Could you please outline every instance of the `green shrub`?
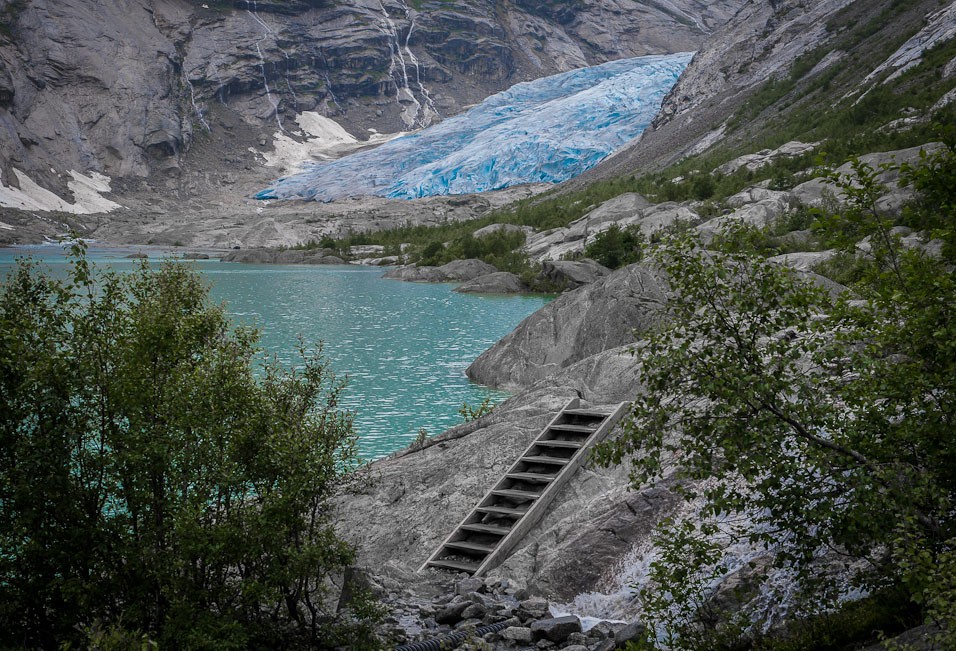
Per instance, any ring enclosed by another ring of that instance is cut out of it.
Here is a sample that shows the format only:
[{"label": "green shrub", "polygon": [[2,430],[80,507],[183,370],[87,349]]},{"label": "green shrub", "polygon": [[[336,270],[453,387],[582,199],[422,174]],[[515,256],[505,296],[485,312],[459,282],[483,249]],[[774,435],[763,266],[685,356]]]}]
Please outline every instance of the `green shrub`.
[{"label": "green shrub", "polygon": [[595,236],[594,240],[586,246],[583,252],[584,256],[592,259],[608,268],[615,269],[640,261],[647,240],[636,226],[622,228],[613,223],[608,229]]},{"label": "green shrub", "polygon": [[0,567],[0,647],[111,646],[118,649],[155,643],[164,648],[331,648],[370,627],[366,602],[340,614],[327,608],[327,580],[354,561],[353,551],[333,533],[328,500],[353,482],[358,462],[350,415],[338,409],[342,387],[318,353],[302,349],[297,370],[287,371],[274,362],[255,368],[258,332],[230,324],[223,306],[212,304],[202,280],[186,266],[167,262],[156,272],[145,263],[131,275],[95,274],[79,248],[68,280],[54,280],[22,261],[0,290]]}]

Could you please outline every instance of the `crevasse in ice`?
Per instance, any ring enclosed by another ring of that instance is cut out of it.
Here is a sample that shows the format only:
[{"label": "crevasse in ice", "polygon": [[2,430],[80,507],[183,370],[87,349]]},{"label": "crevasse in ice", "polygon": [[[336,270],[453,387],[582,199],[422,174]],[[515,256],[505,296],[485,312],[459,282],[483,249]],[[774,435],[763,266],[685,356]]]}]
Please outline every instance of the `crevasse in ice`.
[{"label": "crevasse in ice", "polygon": [[310,164],[303,172],[278,180],[255,196],[259,199],[311,199],[326,201],[353,196],[373,195],[408,199],[439,195],[482,192],[527,183],[557,183],[579,175],[640,134],[658,111],[664,95],[670,90],[690,60],[692,52],[620,60],[523,83],[491,97],[466,112],[418,132],[391,141],[376,148],[356,153],[334,161]]}]

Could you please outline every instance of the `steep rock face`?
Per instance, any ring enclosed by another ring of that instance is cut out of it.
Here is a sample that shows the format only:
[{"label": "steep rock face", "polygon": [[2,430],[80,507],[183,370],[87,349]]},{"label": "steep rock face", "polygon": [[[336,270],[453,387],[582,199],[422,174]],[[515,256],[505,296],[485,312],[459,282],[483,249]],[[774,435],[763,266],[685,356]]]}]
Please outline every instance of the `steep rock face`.
[{"label": "steep rock face", "polygon": [[[296,132],[295,114],[312,110],[333,118],[361,137],[370,129],[387,132],[419,127],[523,80],[621,57],[694,49],[708,32],[729,18],[743,0],[709,3],[687,0],[664,3],[617,0],[515,4],[476,0],[451,4],[434,0],[410,5],[398,0],[203,3],[196,0],[128,0],[119,4],[102,0],[0,0],[4,29],[0,34],[0,167],[3,183],[15,183],[14,167],[54,192],[65,192],[63,176],[69,169],[129,178],[178,173],[184,154],[196,141],[236,143],[234,160],[209,162],[248,163],[247,146],[261,146],[276,131]],[[245,126],[229,130],[221,128],[223,121]]]},{"label": "steep rock face", "polygon": [[841,9],[850,4],[853,0],[819,0],[812,2],[797,0],[783,0],[775,2],[749,2],[722,30],[719,38],[710,39],[695,58],[693,65],[678,83],[665,101],[657,121],[661,125],[708,102],[752,88],[772,77],[784,74],[797,57],[824,42],[829,36],[827,19]]},{"label": "steep rock face", "polygon": [[666,286],[654,269],[645,263],[626,267],[591,284],[565,294],[527,318],[512,332],[479,357],[466,371],[470,378],[480,383],[498,387],[526,387],[562,369],[599,352],[633,342],[636,334],[654,324],[665,297]]},{"label": "steep rock face", "polygon": [[745,102],[747,96],[765,80],[785,74],[795,59],[833,36],[827,30],[827,20],[854,0],[778,0],[770,3],[751,0],[701,47],[676,85],[665,99],[660,112],[651,127],[631,147],[582,178],[581,183],[593,177],[615,176],[645,165],[665,165],[687,154],[703,150],[724,137],[723,122]]},{"label": "steep rock face", "polygon": [[13,167],[21,168],[50,190],[65,192],[67,170],[107,170],[115,176],[143,176],[149,171],[149,160],[160,170],[183,150],[190,133],[181,120],[175,98],[179,78],[176,47],[157,29],[145,2],[116,3],[56,2],[37,0],[22,10],[8,3],[6,14],[17,13],[13,29],[15,41],[0,45],[0,61],[5,72],[8,101],[0,103],[0,145],[3,181],[10,182]]}]

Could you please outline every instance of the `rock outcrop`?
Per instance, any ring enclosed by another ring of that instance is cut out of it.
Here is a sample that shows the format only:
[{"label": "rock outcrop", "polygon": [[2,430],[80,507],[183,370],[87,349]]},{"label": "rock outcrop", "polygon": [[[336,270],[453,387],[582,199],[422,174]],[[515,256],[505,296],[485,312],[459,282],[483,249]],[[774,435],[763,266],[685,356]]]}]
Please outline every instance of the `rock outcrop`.
[{"label": "rock outcrop", "polygon": [[545,283],[563,290],[571,290],[594,282],[610,273],[610,269],[590,259],[575,261],[560,260],[554,261],[545,261],[542,265],[540,276]]},{"label": "rock outcrop", "polygon": [[558,260],[565,256],[580,254],[598,235],[614,225],[622,228],[635,227],[646,237],[681,223],[696,224],[700,217],[691,205],[668,202],[652,204],[636,193],[626,193],[607,200],[565,228],[552,229],[531,235],[523,248],[531,259],[538,261]]},{"label": "rock outcrop", "polygon": [[393,269],[383,274],[384,278],[414,282],[460,282],[471,281],[482,276],[495,273],[499,271],[493,266],[478,259],[470,259],[466,260],[455,260],[439,267],[425,266],[409,266]]},{"label": "rock outcrop", "polygon": [[512,273],[506,272],[496,272],[480,276],[457,287],[454,291],[462,293],[493,294],[517,294],[529,292],[529,288],[519,277]]},{"label": "rock outcrop", "polygon": [[224,262],[255,263],[262,264],[296,264],[315,265],[346,264],[345,260],[335,255],[333,251],[326,249],[304,250],[248,249],[229,252],[220,258]]},{"label": "rock outcrop", "polygon": [[[594,405],[630,400],[640,388],[639,359],[629,351],[633,329],[654,323],[663,298],[664,284],[652,267],[636,264],[565,295],[545,307],[482,357],[486,375],[500,384],[521,385],[524,389],[487,415],[372,465],[375,484],[365,491],[343,498],[339,527],[358,548],[363,562],[379,571],[403,573],[416,569],[554,415],[570,398],[579,397]],[[584,467],[556,499],[552,507],[499,570],[500,576],[513,576],[536,592],[564,600],[604,585],[606,570],[620,561],[638,541],[649,534],[657,520],[671,512],[679,500],[662,486],[636,493],[628,485],[626,467],[602,469]],[[586,543],[589,550],[586,560],[581,557],[581,545]]]},{"label": "rock outcrop", "polygon": [[526,387],[574,363],[601,352],[634,342],[636,333],[655,325],[667,288],[656,271],[647,263],[629,266],[593,283],[563,295],[526,319],[512,332],[479,357],[467,370],[468,376],[475,381],[495,387]]}]

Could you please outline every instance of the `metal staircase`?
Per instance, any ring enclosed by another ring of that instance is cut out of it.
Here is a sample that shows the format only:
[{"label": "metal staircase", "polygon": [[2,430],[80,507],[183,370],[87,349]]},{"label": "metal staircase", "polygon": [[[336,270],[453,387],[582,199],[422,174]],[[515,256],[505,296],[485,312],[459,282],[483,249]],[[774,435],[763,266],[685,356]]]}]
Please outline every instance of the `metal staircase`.
[{"label": "metal staircase", "polygon": [[571,399],[521,456],[419,569],[430,567],[465,572],[478,577],[500,563],[543,515],[556,495],[585,461],[587,449],[604,438],[625,413],[626,403],[606,408],[580,408],[580,399]]}]

